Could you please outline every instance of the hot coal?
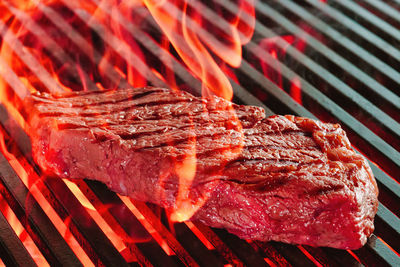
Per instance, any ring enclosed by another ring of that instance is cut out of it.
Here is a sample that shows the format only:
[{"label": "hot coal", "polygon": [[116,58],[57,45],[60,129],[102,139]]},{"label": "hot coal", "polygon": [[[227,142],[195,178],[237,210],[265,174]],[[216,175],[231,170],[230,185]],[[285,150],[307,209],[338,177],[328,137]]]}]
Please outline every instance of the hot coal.
[{"label": "hot coal", "polygon": [[35,93],[30,100],[30,118],[32,146],[35,160],[45,172],[64,178],[84,178],[101,181],[114,191],[138,200],[155,203],[174,212],[183,213],[182,198],[195,213],[190,219],[200,221],[210,226],[224,228],[242,238],[267,241],[271,240],[315,246],[326,246],[345,249],[356,249],[362,246],[374,229],[373,220],[377,210],[377,186],[369,166],[364,158],[353,151],[344,131],[337,125],[294,116],[274,116],[266,118],[262,109],[257,107],[236,105],[217,97],[202,99],[183,92],[151,87],[122,90],[87,92],[77,92],[57,96],[44,93]]}]

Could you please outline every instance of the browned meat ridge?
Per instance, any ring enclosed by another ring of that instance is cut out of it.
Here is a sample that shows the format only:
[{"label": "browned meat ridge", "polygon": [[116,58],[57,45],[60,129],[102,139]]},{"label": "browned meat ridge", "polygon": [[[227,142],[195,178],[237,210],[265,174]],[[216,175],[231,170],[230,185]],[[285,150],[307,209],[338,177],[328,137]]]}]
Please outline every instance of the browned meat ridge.
[{"label": "browned meat ridge", "polygon": [[[172,210],[176,209],[179,186],[178,166],[183,166],[184,161],[195,152],[195,174],[187,196],[194,205],[205,199],[204,205],[192,216],[191,220],[198,220],[210,226],[224,228],[242,238],[267,241],[271,240],[315,246],[326,246],[345,249],[355,249],[362,246],[374,229],[373,220],[378,207],[376,182],[365,159],[352,150],[345,133],[339,125],[324,123],[305,118],[290,116],[273,116],[266,119],[262,109],[257,107],[236,105],[217,97],[202,99],[187,93],[160,88],[146,88],[92,92],[78,92],[60,96],[55,96],[45,93],[35,93],[30,100],[33,107],[30,118],[34,158],[44,171],[65,178],[86,178],[100,181],[116,192],[143,201],[151,202]],[[232,106],[235,112],[229,111]]]}]

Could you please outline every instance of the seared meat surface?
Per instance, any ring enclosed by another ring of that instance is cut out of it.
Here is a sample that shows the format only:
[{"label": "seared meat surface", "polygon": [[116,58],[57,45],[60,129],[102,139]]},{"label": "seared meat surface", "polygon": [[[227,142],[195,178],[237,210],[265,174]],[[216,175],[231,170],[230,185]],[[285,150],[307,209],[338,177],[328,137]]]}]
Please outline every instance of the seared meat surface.
[{"label": "seared meat surface", "polygon": [[365,159],[352,150],[345,133],[339,125],[324,123],[305,118],[290,116],[273,116],[266,119],[262,109],[257,107],[236,105],[217,97],[202,99],[183,92],[176,92],[168,89],[148,87],[142,88],[93,92],[77,92],[59,96],[42,93],[33,94],[29,104],[32,108],[29,119],[32,130],[32,145],[35,160],[45,172],[64,178],[84,178],[101,181],[114,191],[142,201],[152,202],[172,211],[176,219],[198,220],[210,226],[224,228],[242,238],[267,241],[271,240],[315,246],[327,246],[346,249],[355,249],[362,246],[374,229],[373,221],[378,206],[376,182]]}]

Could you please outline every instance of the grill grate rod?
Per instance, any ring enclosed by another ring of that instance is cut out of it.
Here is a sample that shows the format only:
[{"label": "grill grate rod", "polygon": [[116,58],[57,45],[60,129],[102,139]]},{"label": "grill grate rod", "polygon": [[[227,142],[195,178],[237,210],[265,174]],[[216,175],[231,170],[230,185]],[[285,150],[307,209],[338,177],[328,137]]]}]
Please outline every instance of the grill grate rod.
[{"label": "grill grate rod", "polygon": [[[73,70],[73,65],[74,67],[73,61],[69,55],[65,53],[65,51],[44,31],[30,16],[23,12],[11,6],[6,6],[9,10],[28,30],[36,36],[38,40],[41,40],[41,42],[46,44],[47,51],[49,51],[59,62],[70,63],[64,65],[67,69],[70,74],[73,75],[73,79],[79,80],[81,79],[76,71]],[[83,77],[89,90],[93,90],[98,89],[96,85],[91,80],[86,72],[82,71]]]},{"label": "grill grate rod", "polygon": [[[328,98],[302,78],[300,78],[303,89],[314,101],[321,103],[321,106],[328,110],[337,117],[356,133],[361,133],[361,136],[368,141],[372,145],[382,144],[394,151],[390,146],[378,137],[371,131],[341,108],[334,102]],[[249,43],[245,48],[252,54],[262,60],[277,71],[281,71],[283,76],[290,80],[297,76],[294,72],[280,62],[276,65],[277,61],[267,53],[263,53],[262,49],[253,43]],[[387,175],[377,168],[371,162],[371,166],[381,182],[385,185],[387,189],[391,191],[396,195],[400,197],[400,185]],[[256,71],[244,60],[241,68],[246,74],[250,75],[253,80],[258,81],[261,86],[271,82],[262,75],[262,74]],[[296,103],[290,98],[282,100],[277,97],[284,104],[290,102],[294,103],[289,108],[301,116],[307,116],[315,118],[311,113],[302,111],[305,109],[296,109]],[[274,85],[270,86],[262,87],[272,94],[286,95]],[[285,47],[289,44],[283,40],[277,43],[282,47]],[[225,7],[234,12],[234,7],[225,2]],[[202,10],[207,11],[207,7],[203,7]],[[385,155],[391,155],[389,151]],[[268,30],[262,27],[263,31]]]},{"label": "grill grate rod", "polygon": [[[359,106],[370,116],[375,117],[378,122],[384,121],[384,123],[389,130],[391,128],[395,135],[400,135],[400,125],[395,121],[384,113],[379,109],[348,86],[325,69],[320,66],[303,54],[289,45],[286,41],[279,37],[278,45],[286,48],[287,52],[296,58],[300,62],[305,65],[335,88],[345,95],[352,99],[354,104]],[[395,164],[396,168],[400,169],[400,153],[388,144],[373,134],[376,140],[372,144],[380,143],[376,147],[383,152],[383,154]],[[256,31],[263,36],[268,37],[276,37],[277,35],[267,28],[259,23],[256,22]],[[235,10],[236,6],[229,2],[224,2],[224,6],[232,11],[232,9]],[[169,4],[169,9],[174,8],[174,12],[179,12],[179,10],[171,4]],[[269,81],[262,75],[256,75],[263,79],[263,83]],[[266,8],[261,5],[257,8],[261,11]],[[267,90],[271,93],[276,90],[269,88]],[[292,98],[288,97],[287,102],[293,102]],[[241,69],[242,71],[245,62],[243,60]],[[279,94],[281,94],[280,89],[278,89]],[[397,132],[395,131],[398,127],[399,128]],[[303,114],[309,112],[304,112],[303,108]],[[258,82],[258,79],[254,80]],[[311,116],[307,114],[306,116]]]},{"label": "grill grate rod", "polygon": [[41,252],[46,258],[50,265],[56,265],[60,264],[68,266],[75,266],[80,265],[79,261],[69,247],[66,242],[51,222],[35,199],[29,196],[29,191],[22,182],[4,156],[0,153],[0,177],[2,178],[0,181],[0,192],[14,212]]},{"label": "grill grate rod", "polygon": [[398,61],[400,61],[400,54],[399,50],[394,47],[380,37],[370,31],[353,20],[348,17],[344,15],[338,10],[328,5],[324,5],[323,3],[313,0],[307,0],[307,2],[322,11],[329,16],[345,26],[356,34],[364,39],[374,46],[378,47],[381,51],[394,58]]},{"label": "grill grate rod", "polygon": [[391,179],[390,177],[389,179]]},{"label": "grill grate rod", "polygon": [[29,93],[29,92],[25,86],[18,77],[15,73],[10,67],[3,59],[4,58],[0,57],[0,74],[5,81],[12,87],[14,92],[21,98],[19,99],[24,99]]},{"label": "grill grate rod", "polygon": [[[181,79],[191,86],[199,94],[201,91],[201,82],[190,74],[184,66],[164,48],[159,46],[153,39],[134,25],[119,12],[119,10],[112,10],[112,6],[107,6],[99,5],[99,0],[90,0],[94,3],[98,5],[101,10],[111,18],[117,22],[129,32],[133,38],[145,47],[152,54],[161,59],[162,63],[169,67],[170,69],[175,71]],[[244,103],[249,104],[256,105],[264,108],[265,112],[272,115],[272,111],[235,81],[231,80],[235,95],[239,99]],[[111,9],[115,15],[111,14]],[[103,2],[104,5],[108,3]]]},{"label": "grill grate rod", "polygon": [[378,207],[377,217],[377,221],[381,221],[376,226],[376,233],[389,243],[392,248],[397,251],[400,251],[400,218],[395,215],[387,208],[383,205],[381,203]]},{"label": "grill grate rod", "polygon": [[[307,43],[313,47],[327,58],[335,62],[338,66],[342,68],[378,95],[383,98],[389,103],[398,109],[400,108],[400,97],[389,90],[349,61],[344,58],[316,39],[293,23],[282,23],[282,21],[286,19],[281,15],[277,14],[277,22],[284,27],[293,33],[302,37],[306,37]],[[341,44],[359,57],[368,62],[378,70],[384,74],[386,74],[400,84],[400,73],[368,52],[363,48],[332,28],[321,20],[314,16],[303,8],[292,1],[284,0],[279,2],[280,4],[301,17],[311,25],[325,34],[329,35],[331,39]]]},{"label": "grill grate rod", "polygon": [[[372,13],[368,11],[360,5],[347,0],[339,1],[336,0],[336,2],[343,6],[362,17],[367,21],[375,25],[380,29],[388,34],[394,38],[398,41],[400,41],[400,30],[399,30],[388,23],[384,21]],[[382,1],[382,5],[385,5],[384,1]],[[397,16],[400,16],[400,13],[398,13]]]},{"label": "grill grate rod", "polygon": [[367,3],[371,5],[375,8],[379,10],[389,16],[393,19],[397,20],[399,23],[400,21],[399,11],[392,7],[391,7],[388,5],[383,1],[371,0],[365,0]]},{"label": "grill grate rod", "polygon": [[[333,115],[338,118],[349,128],[353,130],[356,134],[361,136],[363,139],[368,141],[369,145],[374,147],[389,159],[392,160],[393,155],[400,155],[396,150],[378,136],[376,135],[361,123],[346,112],[339,106],[306,81],[300,77],[300,80],[303,86],[302,91],[315,101],[321,104],[321,107],[328,110]],[[266,53],[263,53],[263,50],[256,45],[251,43],[244,48],[246,49],[249,47],[258,49],[253,52],[251,48],[247,50],[253,55],[267,63],[273,68],[282,72],[282,74],[289,79],[301,76],[296,74],[282,63],[274,59]],[[245,61],[243,61],[240,70],[241,70],[254,81],[256,81],[264,90],[273,95],[279,94],[283,95],[280,89],[273,86],[267,86],[270,81],[262,74],[257,71]],[[283,104],[292,103],[290,107],[294,112],[302,116],[306,116],[315,117],[308,112],[304,112],[305,108],[298,109],[295,105],[294,100],[288,97],[284,101],[277,97]],[[224,6],[233,13],[236,11],[235,6],[226,1]],[[285,48],[289,45],[285,40],[279,39],[276,44],[282,48]],[[261,34],[264,32],[270,32],[270,30],[261,24],[258,24],[260,28],[256,28]],[[389,168],[385,171],[396,173],[393,168]],[[380,176],[389,177],[379,170]],[[270,63],[264,58],[270,58]],[[268,36],[277,36],[272,33]]]},{"label": "grill grate rod", "polygon": [[[393,119],[372,103],[330,72],[308,57],[296,49],[289,45],[286,49],[287,54],[291,55],[299,62],[311,70],[318,76],[323,79],[336,90],[351,100],[352,104],[356,105],[367,114],[378,122],[382,123],[387,129],[391,131],[396,138],[400,138],[400,124]],[[290,25],[295,26],[291,22],[281,16],[270,8],[263,4],[259,4],[258,7],[260,11],[274,19],[281,18],[282,26]],[[277,35],[272,31],[261,25],[256,23],[256,30],[258,29],[257,24],[260,30],[258,32],[262,34],[266,37],[273,37]],[[392,158],[395,164],[400,167],[400,153],[393,149],[390,149],[391,151]],[[288,45],[287,41],[281,38],[280,37],[281,44]]]},{"label": "grill grate rod", "polygon": [[63,90],[55,80],[51,76],[47,70],[42,66],[32,54],[27,51],[23,49],[23,45],[8,27],[0,20],[0,33],[3,39],[3,42],[7,43],[8,45],[13,51],[26,65],[40,80],[49,90],[51,92],[63,92]]},{"label": "grill grate rod", "polygon": [[[37,6],[39,10],[45,14],[48,19],[57,27],[78,47],[92,60],[92,63],[98,63],[102,60],[103,65],[106,70],[104,73],[108,79],[110,79],[114,84],[120,83],[121,87],[129,87],[128,81],[117,72],[111,65],[107,59],[102,59],[100,52],[96,49],[88,42],[70,25],[56,12],[51,8],[39,2]],[[43,42],[41,44],[47,46],[47,43]],[[137,70],[134,65],[132,67]],[[39,40],[43,40],[40,37]]]},{"label": "grill grate rod", "polygon": [[17,236],[2,213],[0,211],[0,255],[2,255],[1,259],[6,265],[11,266],[34,266],[36,265],[29,253],[21,241]]}]

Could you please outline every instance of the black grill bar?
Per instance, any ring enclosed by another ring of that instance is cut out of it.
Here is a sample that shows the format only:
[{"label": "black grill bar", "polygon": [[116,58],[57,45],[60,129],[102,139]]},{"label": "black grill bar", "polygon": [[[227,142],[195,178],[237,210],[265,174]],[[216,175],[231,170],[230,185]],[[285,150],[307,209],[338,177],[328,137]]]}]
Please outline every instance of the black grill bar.
[{"label": "black grill bar", "polygon": [[188,250],[196,261],[201,266],[224,266],[223,261],[218,257],[213,254],[211,250],[207,249],[204,245],[187,226],[185,223],[173,224],[173,230],[175,234],[177,241],[181,244]]},{"label": "black grill bar", "polygon": [[[391,250],[386,247],[386,250],[389,251]],[[381,251],[381,253],[387,253],[385,251]],[[390,180],[393,180],[389,177],[386,177]],[[377,136],[373,134],[372,134],[372,136]],[[243,68],[243,64],[242,66],[241,70]],[[263,51],[258,52],[260,53]],[[398,185],[397,188],[399,188]],[[386,217],[385,219],[387,219]]]},{"label": "black grill bar", "polygon": [[252,244],[256,245],[260,251],[261,250],[265,255],[270,258],[270,260],[278,266],[292,266],[284,256],[269,242],[262,242],[256,241],[252,243]]},{"label": "black grill bar", "polygon": [[400,22],[399,11],[388,5],[383,1],[371,0],[366,0],[364,1],[371,5],[375,8],[379,10],[385,14],[391,17],[391,18]]},{"label": "black grill bar", "polygon": [[[302,91],[328,111],[334,116],[338,117],[341,122],[358,134],[371,145],[375,146],[378,150],[387,149],[385,154],[389,157],[392,155],[391,152],[395,151],[391,146],[377,136],[371,131],[339,106],[302,78],[300,76],[302,87]],[[262,74],[257,71],[244,60],[240,69],[245,74],[258,83],[265,90],[270,94],[275,96],[283,105],[287,105],[290,110],[301,116],[307,116],[313,118],[317,118],[310,113],[288,96],[281,91],[277,86],[272,83]],[[297,76],[292,70],[282,63],[278,62],[267,53],[266,53],[257,45],[252,42],[245,46],[246,51],[249,51],[252,55],[256,56],[270,67],[281,72],[284,77],[290,80]],[[390,177],[370,162],[372,168],[379,181],[384,184],[385,188],[390,191],[396,196],[400,196],[400,186]],[[223,6],[235,13],[235,6],[225,2]],[[276,43],[282,47],[287,47],[288,43],[282,40]],[[268,29],[261,25],[260,33],[268,31]]]},{"label": "black grill bar", "polygon": [[[294,246],[277,243],[247,242],[229,234],[224,230],[215,230],[200,224],[199,229],[228,263],[259,265],[267,265],[262,257],[266,255],[272,258],[273,263],[280,265],[290,266],[290,262],[294,264],[312,265],[318,263],[322,265],[358,265],[357,259],[344,251],[324,248],[312,248],[305,246]],[[194,264],[193,258],[197,260],[202,257],[210,256],[216,265],[220,264],[221,258],[212,256],[196,238],[185,224],[175,225],[175,229],[169,229],[168,222],[153,214],[151,205],[133,201],[135,205],[163,235],[169,245],[179,256],[167,256],[154,241],[143,244],[135,243],[131,248],[136,255],[138,262],[142,264],[151,263],[159,265],[160,262],[173,265],[178,261],[188,264]],[[301,77],[302,92],[315,101],[332,115],[341,121],[354,132],[360,135],[364,142],[375,147],[379,152],[382,148],[382,143],[391,148],[391,146],[374,134],[358,120],[346,112],[342,108]],[[44,180],[47,190],[46,197],[55,201],[55,209],[65,217],[72,216],[73,222],[70,226],[75,237],[86,245],[92,246],[93,238],[83,234],[91,230],[80,224],[88,215],[80,216],[74,212],[75,206],[81,206],[64,183]],[[316,118],[313,114],[304,107],[297,103],[272,82],[245,60],[237,72],[249,78],[280,102],[272,106],[275,111],[287,110],[298,115]],[[190,75],[179,61],[161,48],[151,37],[135,28],[132,24],[120,19],[117,15],[118,20],[133,36],[143,46],[151,53],[160,57],[167,56],[168,60],[160,60],[168,67],[174,70],[178,69],[177,74],[183,80],[198,91],[199,82]],[[376,234],[384,239],[394,249],[398,251],[399,247],[400,220],[391,211],[398,213],[398,209],[389,205],[392,211],[380,204],[377,217],[377,227]],[[373,235],[366,246],[360,250],[355,252],[365,264],[382,264],[399,265],[399,257],[380,239]],[[97,183],[80,181],[76,184],[95,207],[110,203],[125,206],[118,196]],[[381,188],[387,198],[384,203],[395,202],[400,198],[400,186],[390,177],[377,167],[371,164],[375,175]],[[130,52],[129,47],[119,52],[114,35],[111,40],[107,41],[108,33],[104,34],[104,28],[94,26],[89,22],[90,14],[79,12],[74,12],[95,31],[118,53],[129,52],[128,63],[132,64],[135,58],[134,52]],[[247,104],[263,105],[258,99],[251,95],[239,84],[231,81],[238,99]],[[11,86],[21,90],[24,86],[19,83],[14,84],[14,80],[20,81],[14,72],[8,68],[7,64],[0,57],[0,65],[6,68],[0,68],[0,73]],[[280,70],[285,78],[290,80],[298,75],[285,65],[272,58],[262,59],[267,64]],[[313,43],[312,47],[328,58],[332,56],[339,66],[348,62],[338,54],[324,51],[325,45],[316,40],[312,40],[309,44]],[[116,222],[123,228],[121,233],[126,234],[126,218],[121,216],[115,211],[110,211],[104,215],[107,222]],[[378,83],[377,87],[386,90],[382,97],[398,109],[398,104],[392,96],[398,97]],[[252,42],[243,49],[247,52],[260,58],[263,52]],[[286,23],[277,12],[273,17],[294,33],[298,28],[294,24]],[[60,23],[56,12],[40,3],[41,10],[46,10],[48,16],[53,18],[55,24]],[[15,53],[23,59],[28,59],[28,63],[34,63],[33,57],[23,51],[17,46]],[[150,79],[165,86],[162,81],[150,72],[147,66],[143,66],[145,76],[151,75]],[[112,252],[104,257],[104,262],[112,262],[116,259],[115,248],[110,244]],[[104,245],[94,245],[94,251],[86,250],[88,254],[104,253]],[[257,21],[256,32],[262,36],[265,29],[270,30]],[[17,10],[13,10],[14,15],[21,21],[29,19]],[[32,24],[30,30],[33,34],[41,35],[41,29]],[[291,55],[299,61],[310,59],[306,57],[297,56],[296,51],[290,51]],[[53,81],[47,79],[45,72],[38,72],[49,86]],[[52,53],[59,48],[50,42],[47,47]],[[29,154],[30,149],[26,144],[19,148],[25,153]],[[0,30],[4,38],[7,29],[4,25],[0,25]],[[61,17],[64,34],[70,34]],[[397,71],[387,65],[392,75],[398,75]],[[355,66],[351,66],[349,70],[361,71],[361,75],[366,75]],[[12,35],[5,38],[6,42],[13,43]],[[235,8],[233,4],[220,2],[224,7],[229,6]],[[72,62],[70,58],[61,55],[59,59],[63,59]],[[122,79],[118,73],[114,73],[115,79]],[[7,187],[1,194],[6,194],[11,190]],[[69,37],[73,40],[77,37],[76,32]],[[390,151],[383,149],[390,160]],[[311,63],[317,71],[321,66]],[[32,160],[27,158],[30,164],[37,169]],[[4,120],[0,119],[3,126],[9,123]],[[270,36],[276,36],[275,32],[269,31]],[[163,260],[155,260],[156,255],[160,256]],[[288,46],[284,41],[280,41],[282,46]],[[366,87],[371,87],[371,83],[365,82]],[[9,195],[7,200],[15,204]],[[198,251],[194,251],[197,246],[202,247]],[[274,113],[267,108],[267,114]],[[111,16],[107,8],[104,12]],[[171,233],[177,233],[176,239]],[[129,218],[135,220],[131,213]],[[325,81],[329,83],[330,76]],[[99,233],[95,233],[94,236],[98,237]],[[14,142],[24,144],[18,140]],[[78,38],[85,39],[77,34]],[[46,258],[51,257],[44,253]],[[400,80],[393,77],[396,82]],[[123,264],[124,259],[119,258]],[[171,67],[168,62],[173,62]],[[44,37],[42,41],[50,37]],[[366,56],[371,55],[367,52]],[[380,119],[379,115],[376,120]]]},{"label": "black grill bar", "polygon": [[19,238],[18,238],[13,230],[2,213],[0,211],[0,250],[1,260],[8,266],[34,266],[36,265],[29,253]]},{"label": "black grill bar", "polygon": [[344,15],[338,10],[334,8],[329,5],[325,5],[319,1],[313,0],[307,0],[308,3],[319,9],[328,15],[333,19],[334,19],[347,27],[347,28],[366,40],[371,43],[371,45],[378,47],[383,52],[394,58],[400,62],[400,55],[399,50],[394,47],[380,37],[373,33],[350,18]]},{"label": "black grill bar", "polygon": [[[347,0],[339,1],[336,0],[336,2],[362,17],[367,21],[371,23],[376,25],[380,29],[390,35],[398,41],[400,41],[400,31],[388,23],[384,21],[372,13],[366,10],[360,5],[353,2]],[[386,3],[382,2],[382,6]],[[399,17],[400,13],[398,13]]]},{"label": "black grill bar", "polygon": [[[128,20],[117,10],[112,11],[118,15],[112,18],[116,21],[130,33],[132,37],[146,48],[148,52],[160,58],[163,63],[176,73],[179,77],[193,88],[197,93],[201,93],[201,82],[190,74],[184,66],[179,61],[163,48],[161,47],[146,33],[141,30]],[[256,105],[264,108],[266,114],[272,115],[274,113],[259,100],[246,90],[239,84],[232,80],[230,80],[236,97],[243,103],[248,104]],[[111,17],[111,6],[99,6],[103,12],[107,14]],[[99,5],[99,0],[90,0],[96,4]],[[104,4],[108,4],[105,1]],[[154,21],[150,21],[154,24]]]},{"label": "black grill bar", "polygon": [[311,260],[296,246],[290,245],[288,244],[271,241],[270,244],[294,266],[305,266],[303,267],[309,266],[313,266],[315,265],[312,260]]},{"label": "black grill bar", "polygon": [[[127,263],[110,241],[81,204],[66,185],[59,179],[48,178],[43,181],[49,189],[50,193],[54,195],[54,200],[56,197],[60,204],[57,208],[60,214],[66,214],[63,216],[70,216],[72,221],[71,226],[76,225],[76,228],[69,227],[78,240],[84,240],[87,242],[83,247],[86,251],[88,255],[92,255],[96,254],[102,263],[106,265],[110,265],[115,264],[119,266],[127,266]],[[47,197],[51,199],[53,197],[47,194]],[[78,230],[81,235],[81,237],[77,232]],[[92,247],[92,251],[88,250]],[[68,217],[64,217],[65,220]]]},{"label": "black grill bar", "polygon": [[4,80],[8,83],[13,90],[20,98],[20,99],[24,99],[29,93],[24,85],[12,69],[8,65],[3,59],[4,58],[0,57],[0,74]]},{"label": "black grill bar", "polygon": [[[370,89],[374,91],[381,97],[396,108],[400,108],[400,97],[399,97],[356,66],[348,60],[344,58],[316,39],[306,32],[274,11],[278,23],[293,33],[298,35],[307,40],[307,43],[326,57],[336,63],[340,67],[347,71],[351,75]],[[318,29],[323,33],[328,35],[335,41],[342,44],[344,48],[348,49],[367,62],[370,62],[378,70],[385,74],[390,74],[390,77],[396,79],[397,83],[400,84],[400,73],[368,52],[364,49],[316,17],[294,2],[286,0],[278,2],[283,6],[284,6],[289,10],[300,16],[314,27]],[[271,10],[269,6],[267,10]]]},{"label": "black grill bar", "polygon": [[14,212],[41,252],[45,257],[49,264],[54,265],[77,266],[81,265],[79,261],[66,242],[51,222],[35,199],[31,197],[29,191],[22,182],[19,177],[2,154],[0,154],[0,175],[1,179],[0,188],[0,192]]},{"label": "black grill bar", "polygon": [[236,236],[230,234],[226,231],[221,229],[213,229],[214,233],[223,241],[227,244],[232,251],[241,259],[246,266],[265,266],[266,264],[262,257],[244,240],[240,239]]},{"label": "black grill bar", "polygon": [[[305,65],[327,82],[336,90],[338,90],[352,100],[353,104],[359,106],[369,115],[376,118],[377,122],[385,121],[386,128],[393,130],[391,132],[397,136],[400,134],[400,125],[363,97],[336,77],[303,54],[292,47],[284,39],[278,39],[277,43],[281,48],[285,47],[288,53],[295,57],[300,63]],[[394,162],[394,168],[399,169],[400,163],[400,153],[376,135],[371,132],[371,137],[375,140],[370,144],[373,145],[384,154],[387,158]],[[254,75],[256,73],[252,73],[252,79],[257,82],[270,93],[275,96],[279,93],[279,98],[277,99],[284,97],[278,88],[270,82],[262,74]],[[265,37],[276,37],[276,34],[258,22],[257,21],[255,31]],[[223,2],[223,6],[228,9],[234,14],[238,7],[229,2]],[[313,117],[300,106],[296,109],[303,109],[301,113],[297,112],[296,113],[303,116]],[[258,2],[257,10],[262,12],[267,9],[263,3]],[[295,103],[288,95],[282,103]],[[253,54],[257,57],[264,54],[262,49],[258,48],[258,52]],[[240,70],[250,70],[244,66],[246,66],[245,61],[243,61]],[[245,48],[253,45],[250,42]],[[170,3],[169,8],[175,8]],[[214,22],[217,27],[219,22]],[[361,131],[355,130],[356,134]],[[263,82],[260,84],[260,78]],[[398,132],[394,131],[399,128]],[[272,86],[266,86],[272,84]]]},{"label": "black grill bar", "polygon": [[55,82],[55,81],[48,72],[37,60],[32,54],[23,49],[23,45],[13,33],[12,31],[8,30],[8,27],[0,20],[0,33],[3,39],[3,42],[7,43],[8,45],[13,51],[40,80],[49,90],[51,92],[59,92],[57,93],[63,92],[63,90],[58,83]]},{"label": "black grill bar", "polygon": [[393,249],[400,252],[400,219],[384,206],[379,204],[377,215],[378,215],[376,221],[379,222],[376,226],[376,233],[389,243]]},{"label": "black grill bar", "polygon": [[[112,218],[116,220],[123,230],[123,232],[118,232],[123,238],[127,240],[131,239],[134,240],[138,238],[136,236],[145,234],[150,237],[150,240],[146,242],[136,242],[135,245],[140,252],[135,252],[141,254],[145,257],[137,260],[141,263],[146,266],[153,263],[156,267],[164,264],[167,266],[175,266],[176,264],[155,241],[132,213],[128,209],[116,194],[106,189],[104,185],[96,182],[80,181],[76,181],[79,188],[87,195],[93,193],[96,197],[89,197],[89,199],[96,208],[102,208],[102,205],[110,206],[108,211],[112,216]],[[95,203],[94,198],[98,198],[102,203]]]},{"label": "black grill bar", "polygon": [[201,232],[207,239],[215,248],[227,261],[228,262],[234,264],[234,266],[243,266],[244,264],[243,262],[217,235],[212,229],[198,222],[193,222],[193,223]]},{"label": "black grill bar", "polygon": [[[69,55],[45,32],[33,19],[25,13],[9,5],[8,8],[16,18],[22,22],[28,30],[44,43],[46,44],[47,48],[58,61],[61,62],[70,63],[64,65],[67,69],[71,75],[73,75],[76,80],[80,80],[81,79],[76,71],[74,71],[74,66],[73,61]],[[84,79],[89,90],[93,90],[98,89],[97,87],[85,72],[80,72],[84,75]]]},{"label": "black grill bar", "polygon": [[[94,63],[100,62],[102,56],[100,52],[96,48],[90,49],[93,46],[86,40],[70,25],[56,12],[51,8],[42,4],[43,3],[38,3],[38,9],[45,14],[50,21],[55,25],[76,45],[82,49],[82,51],[92,59]],[[129,83],[122,77],[117,72],[111,65],[107,60],[102,60],[106,70],[105,73],[106,77],[115,83],[120,82],[120,87],[128,87]],[[42,43],[43,45],[47,45],[47,43]],[[39,40],[43,40],[40,37]]]},{"label": "black grill bar", "polygon": [[378,71],[385,75],[398,84],[400,84],[400,74],[397,70],[393,68],[377,57],[373,54],[369,52],[361,46],[354,42],[350,39],[340,32],[336,30],[328,24],[311,13],[304,8],[292,1],[290,2],[285,0],[278,2],[289,10],[300,17],[305,21],[336,42],[342,45],[343,48],[348,50],[355,54],[373,67]]},{"label": "black grill bar", "polygon": [[355,258],[349,253],[346,251],[342,250],[338,250],[330,248],[322,248],[322,250],[336,259],[340,266],[355,266],[359,267],[364,266]]},{"label": "black grill bar", "polygon": [[400,262],[398,255],[390,249],[387,249],[387,246],[373,233],[368,240],[366,245],[358,250],[354,251],[357,255],[360,255],[360,260],[366,265],[372,265],[379,266],[382,264],[382,260],[388,266],[399,266]]},{"label": "black grill bar", "polygon": [[[311,70],[311,71],[324,80],[343,95],[351,100],[352,104],[356,105],[371,117],[384,125],[387,129],[391,131],[396,138],[400,138],[400,125],[394,120],[380,109],[337,77],[301,52],[291,46],[285,40],[281,39],[281,44],[288,46],[285,51],[299,62]],[[275,19],[283,26],[291,29],[293,33],[301,31],[298,27],[275,11],[272,8],[260,3],[257,7],[259,11],[273,19]],[[278,35],[264,27],[263,26],[261,31],[261,24],[256,24],[256,30],[266,37],[273,37]],[[392,149],[391,154],[395,156],[395,162],[397,166],[400,166],[400,154],[396,150]],[[386,94],[385,98],[389,99],[393,96],[395,100],[400,98],[388,92],[391,92],[386,89],[382,95]],[[308,44],[313,45],[312,39],[318,44],[318,42],[310,36],[308,36]],[[339,58],[342,62],[337,62],[342,66],[348,64],[343,59]],[[327,57],[333,59],[335,55],[332,50],[332,54],[326,54]],[[313,46],[318,48],[318,50],[327,52],[331,51],[325,47],[324,49]],[[302,34],[308,34],[303,31]],[[355,74],[360,75],[361,72]],[[359,77],[360,81],[363,77]]]},{"label": "black grill bar", "polygon": [[167,228],[146,204],[135,200],[130,200],[131,202],[139,211],[149,222],[154,228],[163,238],[167,243],[169,247],[173,250],[184,264],[188,266],[199,266],[189,253],[182,246],[168,230]]}]

